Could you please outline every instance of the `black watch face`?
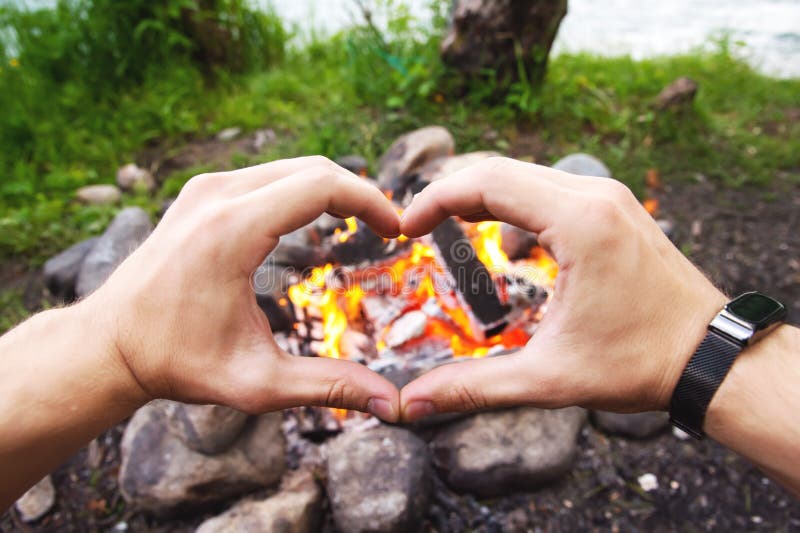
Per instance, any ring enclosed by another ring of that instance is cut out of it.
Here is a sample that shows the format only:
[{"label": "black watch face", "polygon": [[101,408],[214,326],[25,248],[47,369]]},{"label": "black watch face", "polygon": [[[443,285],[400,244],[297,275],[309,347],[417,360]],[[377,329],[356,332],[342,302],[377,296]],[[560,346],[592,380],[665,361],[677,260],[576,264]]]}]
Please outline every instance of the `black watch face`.
[{"label": "black watch face", "polygon": [[782,320],[785,316],[785,307],[780,302],[759,293],[752,292],[744,294],[730,302],[727,306],[728,311],[748,322],[755,325],[757,330],[769,325],[778,320]]}]

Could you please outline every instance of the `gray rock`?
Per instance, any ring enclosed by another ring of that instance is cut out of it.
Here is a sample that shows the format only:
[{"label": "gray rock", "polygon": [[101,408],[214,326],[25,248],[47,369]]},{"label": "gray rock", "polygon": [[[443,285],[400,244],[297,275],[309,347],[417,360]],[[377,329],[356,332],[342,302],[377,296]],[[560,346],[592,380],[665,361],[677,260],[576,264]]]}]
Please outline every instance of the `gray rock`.
[{"label": "gray rock", "polygon": [[335,160],[336,164],[357,175],[365,177],[368,175],[368,163],[365,158],[357,155],[346,155]]},{"label": "gray rock", "polygon": [[116,175],[117,183],[121,189],[127,191],[132,190],[151,191],[155,189],[156,185],[154,177],[148,170],[138,167],[136,164],[130,163],[119,168]]},{"label": "gray rock", "polygon": [[163,402],[153,402],[135,412],[125,430],[121,446],[122,461],[119,476],[120,491],[131,507],[163,515],[174,514],[188,511],[195,512],[204,505],[217,502],[276,484],[284,473],[286,466],[286,442],[281,428],[282,416],[280,411],[253,418],[239,437],[226,452],[212,456],[205,455],[191,449],[168,429],[166,407]]},{"label": "gray rock", "polygon": [[33,522],[44,516],[53,506],[55,502],[56,494],[50,475],[47,475],[31,488],[16,501],[15,506],[20,515],[21,519],[26,522]]},{"label": "gray rock", "polygon": [[468,492],[480,497],[497,497],[514,490],[529,491],[562,476],[570,469],[576,450],[576,438],[585,418],[585,410],[576,407],[554,410],[545,410],[529,407],[511,409],[479,414],[446,427],[436,434],[431,444],[434,461],[448,484],[457,491]]},{"label": "gray rock", "polygon": [[538,238],[536,233],[532,233],[507,223],[503,222],[501,225],[501,236],[502,240],[501,245],[502,249],[511,260],[516,260],[529,257],[531,249],[538,245]]},{"label": "gray rock", "polygon": [[426,444],[407,429],[381,425],[365,431],[353,431],[343,434],[332,441],[327,450],[327,489],[335,522],[340,530],[351,532],[403,532],[419,529],[430,502],[431,482],[430,458]]},{"label": "gray rock", "polygon": [[567,11],[567,0],[453,0],[451,25],[441,44],[441,52],[444,62],[468,76],[477,76],[489,68],[499,81],[519,80],[519,62],[524,65],[528,82],[536,85],[544,78],[549,52],[561,22]]},{"label": "gray rock", "polygon": [[287,292],[292,280],[292,275],[297,273],[303,268],[290,265],[277,264],[270,256],[258,267],[251,280],[257,303],[268,319],[273,332],[292,330],[295,323],[295,317],[293,309],[287,297]]},{"label": "gray rock", "polygon": [[254,152],[259,153],[266,144],[271,143],[275,141],[277,136],[274,130],[270,129],[262,129],[255,132],[253,136],[252,147]]},{"label": "gray rock", "polygon": [[660,92],[655,101],[655,105],[659,110],[673,109],[677,109],[685,107],[690,107],[696,95],[699,88],[697,82],[687,77],[682,77],[673,81]]},{"label": "gray rock", "polygon": [[84,260],[99,239],[95,237],[75,244],[50,259],[44,264],[43,271],[45,285],[53,295],[67,302],[72,301],[75,297],[75,285]]},{"label": "gray rock", "polygon": [[576,153],[567,156],[557,161],[551,168],[574,174],[584,176],[611,177],[611,172],[604,163],[594,156],[582,153]]},{"label": "gray rock", "polygon": [[221,515],[204,521],[197,529],[196,533],[239,532],[308,533],[318,530],[321,514],[322,493],[311,472],[305,469],[286,474],[279,490],[275,495],[263,500],[246,500],[238,503]]},{"label": "gray rock", "polygon": [[440,126],[430,126],[407,133],[395,140],[380,160],[378,174],[378,185],[382,190],[393,191],[399,195],[409,185],[414,174],[427,163],[441,157],[453,155],[455,148],[455,141],[449,131]]},{"label": "gray rock", "polygon": [[602,411],[593,411],[594,420],[597,426],[606,433],[615,434],[636,438],[647,438],[665,430],[669,425],[669,417],[668,413],[660,411],[655,411],[639,413],[617,413]]},{"label": "gray rock", "polygon": [[116,186],[108,184],[101,184],[97,185],[91,185],[79,188],[76,192],[76,197],[79,201],[91,205],[107,205],[114,204],[120,201],[121,197],[121,192]]},{"label": "gray rock", "polygon": [[75,293],[79,297],[84,297],[98,288],[125,258],[137,248],[151,233],[153,226],[147,213],[138,207],[129,207],[120,211],[83,261],[76,283]]},{"label": "gray rock", "polygon": [[230,127],[224,129],[220,131],[216,134],[216,140],[223,142],[228,142],[233,140],[238,137],[242,133],[242,129],[238,127]]},{"label": "gray rock", "polygon": [[657,219],[656,222],[662,231],[671,241],[675,242],[676,236],[676,230],[675,225],[670,219]]},{"label": "gray rock", "polygon": [[186,444],[190,449],[207,454],[217,454],[228,448],[241,433],[248,419],[247,414],[225,406],[215,405],[193,405],[176,402],[166,402],[168,428]]},{"label": "gray rock", "polygon": [[324,212],[312,225],[312,234],[316,240],[315,244],[319,242],[325,237],[333,234],[337,228],[343,231],[347,229],[347,226],[345,220],[341,218],[335,217]]},{"label": "gray rock", "polygon": [[281,237],[279,242],[275,249],[269,254],[269,259],[278,265],[292,266],[299,269],[316,266],[320,266],[328,262],[328,258],[323,248],[311,240],[312,234],[313,224],[305,226]]},{"label": "gray rock", "polygon": [[428,183],[438,180],[490,157],[502,156],[500,153],[492,151],[479,151],[447,157],[442,157],[429,162],[419,170],[419,174],[418,181]]}]

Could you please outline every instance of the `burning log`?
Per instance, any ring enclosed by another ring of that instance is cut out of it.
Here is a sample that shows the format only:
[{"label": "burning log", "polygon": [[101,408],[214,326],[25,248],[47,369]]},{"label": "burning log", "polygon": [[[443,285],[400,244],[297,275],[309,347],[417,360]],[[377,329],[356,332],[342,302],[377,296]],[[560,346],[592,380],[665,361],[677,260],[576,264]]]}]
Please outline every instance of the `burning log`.
[{"label": "burning log", "polygon": [[477,337],[487,338],[496,335],[502,331],[508,323],[504,320],[508,310],[500,302],[498,291],[491,274],[477,256],[476,251],[455,219],[449,218],[432,231],[432,244],[439,261],[452,281],[455,291],[459,299],[469,311],[474,333]]},{"label": "burning log", "polygon": [[348,218],[348,231],[335,234],[330,238],[334,240],[330,253],[333,259],[341,265],[353,265],[367,261],[376,262],[395,255],[400,251],[408,247],[408,241],[402,242],[396,239],[388,240],[381,237],[375,233],[362,221]]},{"label": "burning log", "polygon": [[396,320],[392,325],[385,338],[387,347],[395,348],[400,346],[413,339],[421,337],[425,331],[425,326],[428,320],[428,316],[421,311],[411,311]]},{"label": "burning log", "polygon": [[366,296],[361,300],[362,311],[367,322],[373,325],[376,331],[380,331],[391,323],[403,313],[405,303],[398,299],[381,296]]}]

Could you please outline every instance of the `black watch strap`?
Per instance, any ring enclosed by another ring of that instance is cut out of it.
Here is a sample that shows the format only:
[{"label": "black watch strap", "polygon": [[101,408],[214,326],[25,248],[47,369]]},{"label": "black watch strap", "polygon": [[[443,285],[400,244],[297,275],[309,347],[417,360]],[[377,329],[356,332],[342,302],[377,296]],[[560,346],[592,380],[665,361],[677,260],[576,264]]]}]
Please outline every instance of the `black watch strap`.
[{"label": "black watch strap", "polygon": [[743,346],[726,338],[710,328],[684,370],[673,393],[670,404],[670,419],[673,424],[696,439],[703,439],[705,435],[703,428],[706,411],[714,395],[729,371],[738,354],[743,350]]}]

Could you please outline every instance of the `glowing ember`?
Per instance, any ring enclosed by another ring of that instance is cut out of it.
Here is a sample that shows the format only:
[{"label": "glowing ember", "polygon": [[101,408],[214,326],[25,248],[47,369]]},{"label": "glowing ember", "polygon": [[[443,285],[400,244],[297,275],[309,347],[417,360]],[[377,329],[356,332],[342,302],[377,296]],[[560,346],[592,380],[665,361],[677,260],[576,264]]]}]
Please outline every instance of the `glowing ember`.
[{"label": "glowing ember", "polygon": [[[498,335],[480,341],[473,332],[469,316],[452,292],[452,288],[441,288],[442,272],[432,248],[418,240],[413,242],[409,253],[381,267],[381,274],[388,279],[388,283],[376,284],[382,287],[377,294],[401,298],[403,303],[402,314],[423,309],[429,317],[423,336],[417,343],[432,338],[447,339],[454,356],[483,357],[494,347],[508,349],[522,346],[530,339],[530,334],[518,326],[508,328]],[[365,289],[358,278],[350,286],[342,287],[333,280],[334,265],[330,264],[314,269],[305,280],[289,288],[288,297],[297,308],[312,309],[322,318],[322,346],[318,351],[321,356],[342,358],[341,339],[348,327],[363,329],[361,304],[364,297],[376,294],[374,289]],[[532,284],[552,288],[558,269],[556,263],[540,248],[534,248],[529,259],[512,264],[502,249],[501,223],[490,221],[471,226],[471,241],[478,257],[495,277],[502,281],[504,274],[512,272]],[[387,326],[373,335],[377,353],[387,348],[386,336],[389,330]],[[338,232],[338,241],[344,242],[357,231],[355,220],[349,217],[347,231]],[[508,299],[504,283],[497,283],[502,302]]]},{"label": "glowing ember", "polygon": [[[350,327],[373,340],[376,354],[397,345],[396,334],[390,335],[393,325],[400,325],[400,318],[414,312],[428,316],[423,330],[415,330],[411,339],[401,339],[402,350],[411,349],[432,341],[448,346],[454,357],[485,357],[494,349],[503,350],[521,347],[527,343],[533,331],[530,327],[541,319],[543,308],[528,309],[524,304],[515,321],[499,334],[484,340],[473,332],[470,317],[451,285],[441,282],[446,279],[433,248],[420,239],[413,241],[405,254],[386,263],[354,271],[336,267],[332,264],[314,268],[304,280],[289,287],[288,298],[295,307],[307,310],[307,316],[320,317],[322,328],[321,345],[314,349],[317,355],[334,358],[345,358],[352,354],[342,353],[342,339]],[[485,265],[495,281],[500,301],[505,304],[510,303],[511,279],[528,283],[527,287],[553,288],[558,269],[554,260],[540,247],[533,248],[529,258],[511,262],[502,249],[501,223],[497,222],[483,222],[469,227],[467,233],[479,260]],[[362,305],[365,298],[382,298],[400,307],[387,325],[371,324],[365,317]],[[348,218],[346,231],[337,230],[335,239],[343,243],[358,230],[355,219]],[[333,409],[334,415],[341,420],[348,416],[345,410]],[[379,271],[378,283],[368,276],[370,269]]]},{"label": "glowing ember", "polygon": [[655,216],[658,210],[659,204],[658,200],[654,198],[647,198],[641,203],[645,209],[650,215]]},{"label": "glowing ember", "polygon": [[334,232],[337,236],[340,243],[346,242],[349,238],[351,236],[356,233],[357,229],[358,229],[357,224],[355,217],[349,217],[344,220],[347,226],[347,230],[343,232],[340,228],[336,228]]}]

